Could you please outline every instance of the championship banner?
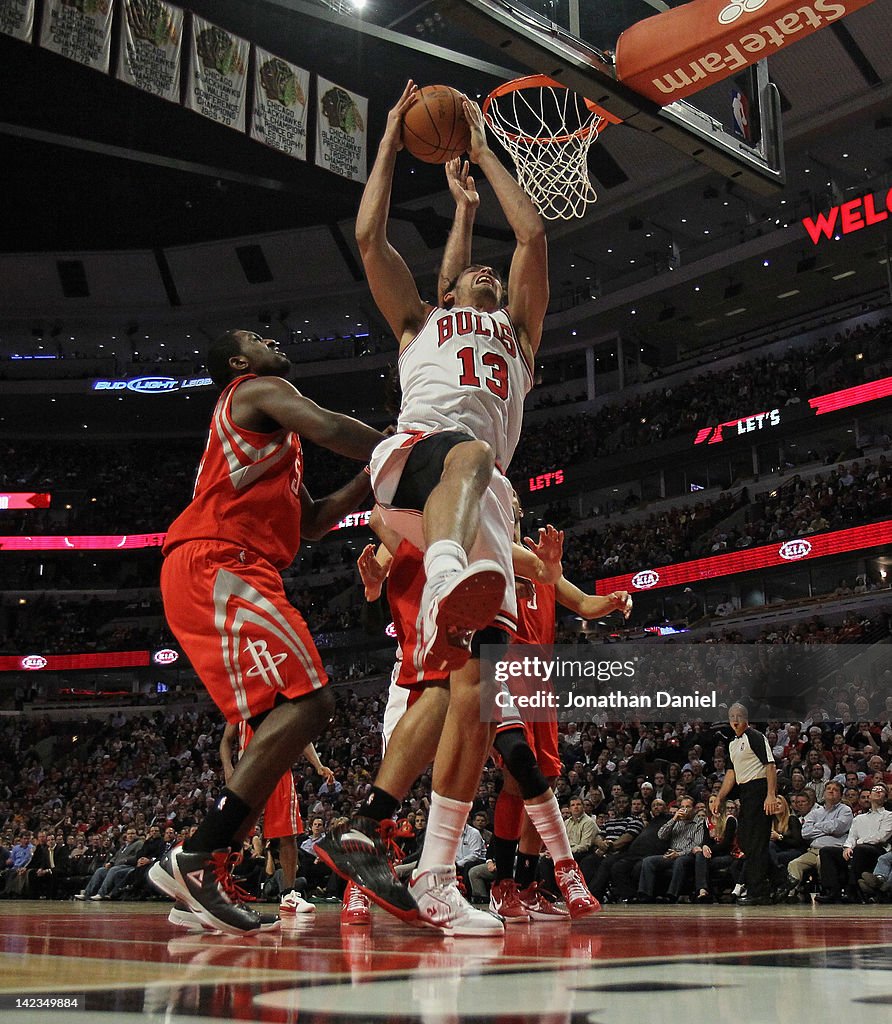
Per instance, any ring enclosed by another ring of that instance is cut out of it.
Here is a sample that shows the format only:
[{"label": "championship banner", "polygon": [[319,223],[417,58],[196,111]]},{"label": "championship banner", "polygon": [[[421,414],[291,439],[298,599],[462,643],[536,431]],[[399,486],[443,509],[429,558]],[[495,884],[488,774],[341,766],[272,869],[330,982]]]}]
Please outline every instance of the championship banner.
[{"label": "championship banner", "polygon": [[23,41],[30,42],[32,37],[34,18],[35,0],[0,0],[0,34],[4,34]]},{"label": "championship banner", "polygon": [[44,0],[43,15],[40,34],[40,46],[99,71],[108,72],[110,65],[111,30],[113,11],[113,0]]},{"label": "championship banner", "polygon": [[250,43],[193,14],[191,57],[189,68],[186,107],[212,120],[240,131],[244,131],[247,76]]},{"label": "championship banner", "polygon": [[636,22],[620,35],[616,48],[616,76],[622,83],[662,106],[686,97],[759,61],[868,5],[874,0],[694,0]]},{"label": "championship banner", "polygon": [[252,138],[295,158],[306,160],[307,123],[310,73],[256,46],[253,99],[254,103],[250,132]]},{"label": "championship banner", "polygon": [[119,49],[117,79],[172,102],[180,102],[180,65],[184,20],[184,10],[160,0],[121,0],[121,16],[119,20]]},{"label": "championship banner", "polygon": [[349,179],[363,182],[367,181],[366,158],[366,140],[368,99],[350,92],[318,76],[317,81],[317,126],[316,165]]}]

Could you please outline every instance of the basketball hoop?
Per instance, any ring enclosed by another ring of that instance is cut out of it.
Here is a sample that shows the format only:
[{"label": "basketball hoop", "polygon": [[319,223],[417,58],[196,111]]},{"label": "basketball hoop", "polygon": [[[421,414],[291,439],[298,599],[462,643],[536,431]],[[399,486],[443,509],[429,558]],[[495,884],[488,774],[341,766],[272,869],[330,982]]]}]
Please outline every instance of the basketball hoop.
[{"label": "basketball hoop", "polygon": [[607,123],[617,123],[621,120],[546,75],[532,75],[513,80],[496,87],[483,102],[482,111],[487,123],[513,160],[519,184],[531,198],[542,216],[547,219],[569,219],[583,216],[588,205],[598,199],[590,181],[587,163],[587,153]]}]

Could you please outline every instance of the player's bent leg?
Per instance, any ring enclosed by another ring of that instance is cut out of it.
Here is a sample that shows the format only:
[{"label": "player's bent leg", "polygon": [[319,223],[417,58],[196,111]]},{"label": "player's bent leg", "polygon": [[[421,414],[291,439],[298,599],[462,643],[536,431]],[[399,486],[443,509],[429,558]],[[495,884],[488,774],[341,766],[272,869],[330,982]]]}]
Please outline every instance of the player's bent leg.
[{"label": "player's bent leg", "polygon": [[[495,692],[492,684],[480,683],[480,661],[475,658],[460,669],[451,673],[449,704],[434,762],[432,785],[436,792],[452,800],[470,803],[476,794],[483,767],[491,745],[495,727],[481,715],[481,686],[486,686],[494,701]],[[425,849],[431,834],[429,820]],[[462,820],[458,832],[466,823]]]},{"label": "player's bent leg", "polygon": [[427,685],[418,700],[407,709],[393,731],[375,780],[376,787],[389,793],[398,802],[404,799],[413,784],[434,759],[440,739],[450,700],[450,693],[446,684]]},{"label": "player's bent leg", "polygon": [[[424,536],[427,548],[439,541],[449,540],[459,544],[467,553],[473,544],[479,527],[480,501],[490,481],[495,465],[494,453],[485,441],[469,440],[454,446],[445,457],[439,483],[432,490],[423,508]],[[442,568],[435,560],[433,566],[426,564],[428,575],[449,566],[447,562]]]},{"label": "player's bent leg", "polygon": [[483,441],[467,441],[455,445],[446,455],[441,476],[424,505],[423,520],[426,549],[424,563],[427,577],[421,603],[423,614],[420,643],[424,665],[434,670],[459,669],[470,657],[470,634],[490,624],[500,608],[507,583],[504,572],[497,562],[481,559],[468,564],[467,554],[476,539],[480,523],[480,504],[492,477],[494,466],[493,450]]},{"label": "player's bent leg", "polygon": [[[363,923],[353,920],[353,913],[347,913],[349,895],[357,906],[360,899],[371,899],[403,920],[412,920],[416,915],[415,905],[407,891],[394,877],[388,859],[383,830],[392,827],[391,816],[412,785],[434,758],[449,703],[449,691],[443,685],[428,685],[414,704],[409,707],[393,731],[370,796],[353,816],[348,828],[331,832],[318,846],[320,857],[338,874],[348,880],[357,896],[349,888],[345,895],[343,920],[347,923]],[[367,837],[365,843],[358,839],[360,835]]]},{"label": "player's bent leg", "polygon": [[[475,658],[461,669],[452,673],[450,680],[450,700],[442,735],[434,763],[433,789],[424,844],[417,868],[410,882],[410,889],[418,904],[420,921],[454,935],[500,934],[504,926],[499,918],[470,906],[462,897],[457,887],[454,865],[462,830],[466,822],[495,729],[481,714],[481,688],[479,661]],[[491,706],[495,690],[485,706]]]},{"label": "player's bent leg", "polygon": [[564,898],[571,917],[575,919],[601,910],[600,904],[590,892],[571,852],[565,826],[557,801],[528,744],[523,729],[511,729],[500,732],[495,744],[507,767],[516,780],[525,801],[525,809],[554,862],[556,882]]},{"label": "player's bent leg", "polygon": [[316,739],[331,720],[335,707],[334,697],[327,686],[302,696],[281,702],[264,715],[252,720],[255,724],[253,737],[237,764],[228,788],[251,806],[259,813],[281,776],[292,767],[296,751],[300,751]]},{"label": "player's bent leg", "polygon": [[301,750],[316,738],[331,718],[335,699],[325,687],[298,698],[284,701],[253,721],[255,733],[238,764],[228,786],[192,837],[182,846],[171,849],[149,870],[149,878],[162,892],[184,903],[210,927],[233,935],[262,930],[264,923],[261,915],[245,905],[230,873],[232,846],[248,822],[253,823],[281,776],[292,766],[295,750]]}]

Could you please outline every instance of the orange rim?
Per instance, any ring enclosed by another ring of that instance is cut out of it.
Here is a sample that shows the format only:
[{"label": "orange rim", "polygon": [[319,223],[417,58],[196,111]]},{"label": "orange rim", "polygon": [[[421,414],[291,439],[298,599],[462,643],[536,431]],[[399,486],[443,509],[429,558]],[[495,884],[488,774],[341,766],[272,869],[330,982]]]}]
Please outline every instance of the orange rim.
[{"label": "orange rim", "polygon": [[[537,137],[511,133],[500,127],[498,128],[505,136],[513,141],[522,141],[532,144],[565,143],[573,139],[586,139],[596,127],[601,132],[609,124],[620,124],[622,120],[587,98],[581,97],[588,110],[600,118],[600,124],[585,126],[573,132],[555,136],[543,136]],[[493,120],[489,113],[489,108],[493,100],[518,91],[535,88],[554,88],[566,90],[567,86],[542,73],[522,77],[497,85],[486,98],[482,105],[482,113],[492,128]]]}]

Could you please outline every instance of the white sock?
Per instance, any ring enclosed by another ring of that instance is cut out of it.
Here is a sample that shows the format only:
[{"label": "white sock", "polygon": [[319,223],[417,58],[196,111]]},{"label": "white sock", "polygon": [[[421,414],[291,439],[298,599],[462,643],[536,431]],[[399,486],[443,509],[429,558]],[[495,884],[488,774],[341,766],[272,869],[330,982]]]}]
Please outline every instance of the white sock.
[{"label": "white sock", "polygon": [[454,865],[462,832],[472,807],[472,803],[446,798],[432,791],[431,802],[422,850],[417,867],[418,874],[434,867],[446,865]]},{"label": "white sock", "polygon": [[468,565],[467,554],[462,546],[455,541],[447,540],[442,540],[432,543],[426,550],[424,556],[424,565],[427,578],[431,579],[439,574],[449,571],[463,571]]},{"label": "white sock", "polygon": [[524,807],[538,833],[555,864],[567,859],[571,859],[572,855],[565,826],[556,797],[552,792],[548,800],[536,803],[525,802]]}]

